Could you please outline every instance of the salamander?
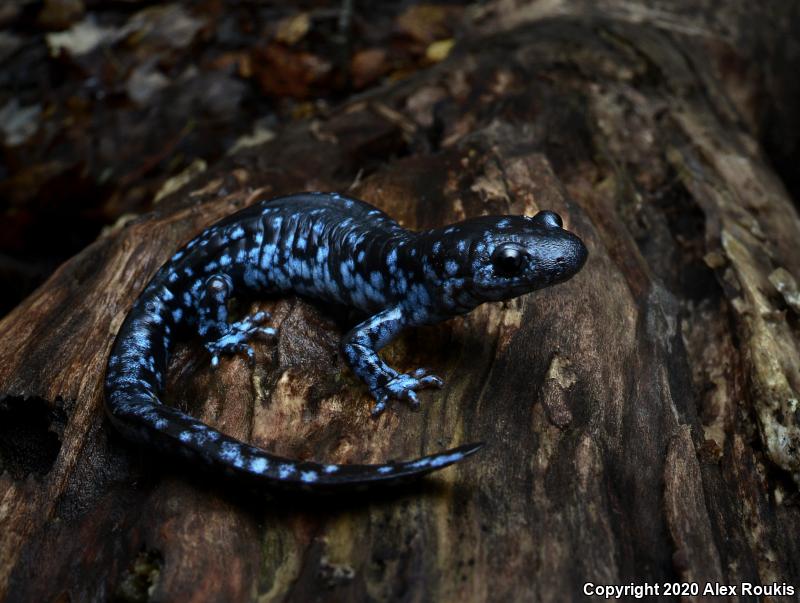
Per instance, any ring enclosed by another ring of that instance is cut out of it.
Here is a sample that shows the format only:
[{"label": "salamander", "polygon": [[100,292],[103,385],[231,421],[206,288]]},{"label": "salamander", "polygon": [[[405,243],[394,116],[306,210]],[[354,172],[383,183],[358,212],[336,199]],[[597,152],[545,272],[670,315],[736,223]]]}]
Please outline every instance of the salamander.
[{"label": "salamander", "polygon": [[482,444],[470,444],[410,461],[370,465],[321,464],[281,458],[230,437],[162,401],[170,350],[177,337],[193,332],[202,340],[215,368],[224,356],[243,352],[253,361],[252,338],[277,334],[267,323],[271,316],[263,310],[233,321],[227,303],[235,296],[254,297],[290,293],[354,309],[363,319],[340,340],[342,357],[374,398],[373,416],[383,413],[392,399],[419,406],[418,390],[443,387],[443,380],[423,369],[402,373],[385,364],[378,353],[406,327],[428,325],[466,313],[482,303],[508,299],[567,280],[581,270],[588,252],[580,238],[564,229],[561,218],[551,210],[532,215],[478,216],[449,226],[418,232],[407,230],[383,212],[365,202],[335,193],[302,193],[256,203],[213,224],[182,247],[155,274],[131,308],[118,332],[109,358],[105,382],[106,411],[113,425],[127,438],[168,453],[175,454],[269,486],[323,490],[346,486],[405,481],[458,462],[475,452]]}]

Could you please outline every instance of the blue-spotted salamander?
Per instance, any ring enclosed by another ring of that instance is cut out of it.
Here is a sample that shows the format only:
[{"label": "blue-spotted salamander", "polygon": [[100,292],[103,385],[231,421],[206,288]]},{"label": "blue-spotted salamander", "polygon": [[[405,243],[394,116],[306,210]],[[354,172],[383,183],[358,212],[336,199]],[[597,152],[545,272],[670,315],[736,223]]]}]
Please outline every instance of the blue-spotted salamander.
[{"label": "blue-spotted salamander", "polygon": [[249,340],[259,335],[274,335],[264,311],[233,321],[228,316],[228,301],[234,296],[262,296],[289,292],[355,309],[366,318],[343,337],[340,348],[348,365],[366,385],[374,399],[373,415],[384,411],[390,399],[401,399],[416,407],[418,389],[442,387],[442,379],[421,369],[404,375],[384,363],[377,353],[406,327],[432,324],[467,312],[485,302],[509,299],[568,279],[580,270],[588,254],[580,238],[563,229],[559,215],[544,210],[532,217],[515,215],[478,217],[442,228],[420,232],[407,231],[383,212],[364,202],[333,193],[306,193],[256,203],[212,225],[189,242],[161,267],[135,302],[118,333],[108,363],[105,385],[106,408],[112,422],[126,437],[169,453],[181,455],[267,485],[323,490],[344,486],[401,481],[456,463],[476,451],[480,444],[463,446],[412,461],[372,465],[317,464],[281,458],[230,437],[175,408],[162,403],[169,352],[178,332],[189,330],[198,334],[210,354],[212,367],[218,365],[220,356],[242,352],[254,359]]}]

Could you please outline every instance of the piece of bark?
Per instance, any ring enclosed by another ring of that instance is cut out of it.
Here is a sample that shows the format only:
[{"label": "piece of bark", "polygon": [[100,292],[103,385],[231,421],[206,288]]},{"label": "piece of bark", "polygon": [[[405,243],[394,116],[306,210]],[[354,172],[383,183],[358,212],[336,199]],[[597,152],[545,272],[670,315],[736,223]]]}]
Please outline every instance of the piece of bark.
[{"label": "piece of bark", "polygon": [[[663,583],[684,580],[800,584],[800,516],[794,475],[800,468],[794,407],[800,387],[797,316],[768,278],[779,269],[800,278],[800,219],[724,85],[719,85],[693,34],[621,17],[619,12],[585,18],[577,2],[556,17],[510,20],[454,52],[449,60],[390,88],[363,96],[315,124],[296,123],[256,150],[239,153],[160,202],[156,212],[115,228],[59,269],[50,280],[0,323],[0,381],[4,472],[0,478],[0,596],[9,601],[72,600],[308,601],[313,600],[583,600],[583,584]],[[307,189],[349,189],[377,205],[409,227],[425,228],[480,214],[556,210],[591,249],[585,270],[566,284],[503,304],[487,304],[465,317],[405,334],[383,354],[399,369],[428,366],[447,379],[444,391],[424,395],[422,412],[412,413],[400,403],[376,422],[368,418],[369,399],[335,351],[345,320],[297,298],[259,302],[274,313],[278,342],[259,344],[255,369],[242,358],[228,360],[213,374],[198,341],[182,343],[172,358],[167,399],[224,431],[285,455],[337,462],[368,462],[412,456],[469,440],[489,443],[479,456],[407,491],[344,501],[263,499],[124,443],[103,419],[101,383],[110,344],[129,306],[155,270],[177,247],[218,218],[264,197]]]}]

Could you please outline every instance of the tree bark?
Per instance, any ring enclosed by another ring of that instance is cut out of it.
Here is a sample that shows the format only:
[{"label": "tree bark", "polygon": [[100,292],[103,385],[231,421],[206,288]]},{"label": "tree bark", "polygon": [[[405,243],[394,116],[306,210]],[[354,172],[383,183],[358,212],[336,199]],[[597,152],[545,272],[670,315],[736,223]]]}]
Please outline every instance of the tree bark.
[{"label": "tree bark", "polygon": [[[307,601],[313,600],[536,601],[584,600],[583,585],[645,583],[800,584],[800,434],[796,410],[800,389],[799,217],[792,200],[761,149],[761,110],[780,96],[759,97],[758,42],[783,26],[797,9],[775,3],[770,20],[730,10],[709,21],[710,9],[653,12],[631,3],[500,2],[485,11],[477,29],[448,60],[407,80],[348,101],[323,120],[293,124],[264,146],[232,156],[168,197],[150,214],[116,226],[65,265],[0,323],[0,535],[0,600]],[[258,345],[256,368],[236,357],[213,373],[198,341],[182,343],[171,360],[167,399],[227,433],[283,455],[335,462],[379,462],[476,440],[488,442],[479,456],[405,491],[342,500],[270,498],[244,491],[133,447],[114,434],[102,412],[102,379],[111,342],[129,307],[159,265],[206,225],[256,200],[302,190],[341,190],[374,203],[411,228],[429,228],[475,215],[556,210],[590,248],[584,271],[568,283],[502,304],[489,304],[442,325],[408,332],[383,353],[397,368],[431,367],[447,381],[444,391],[424,395],[419,414],[399,404],[376,421],[369,418],[369,399],[336,352],[346,321],[295,297],[257,303],[272,312],[279,340]]]}]

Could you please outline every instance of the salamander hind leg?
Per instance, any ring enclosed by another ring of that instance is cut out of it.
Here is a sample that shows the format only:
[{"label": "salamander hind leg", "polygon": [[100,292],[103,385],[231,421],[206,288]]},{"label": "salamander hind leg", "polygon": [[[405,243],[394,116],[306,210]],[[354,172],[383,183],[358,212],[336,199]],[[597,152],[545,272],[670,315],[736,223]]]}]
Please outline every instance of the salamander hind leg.
[{"label": "salamander hind leg", "polygon": [[274,336],[276,332],[274,328],[261,326],[270,318],[269,312],[259,311],[236,322],[229,322],[227,304],[233,289],[232,281],[228,275],[216,274],[207,279],[199,307],[198,332],[205,342],[205,346],[211,355],[211,367],[218,367],[220,356],[244,352],[252,363],[255,357],[254,350],[248,342],[255,337],[264,336]]}]

